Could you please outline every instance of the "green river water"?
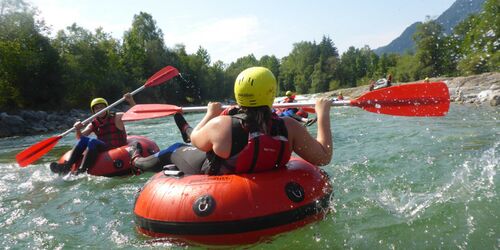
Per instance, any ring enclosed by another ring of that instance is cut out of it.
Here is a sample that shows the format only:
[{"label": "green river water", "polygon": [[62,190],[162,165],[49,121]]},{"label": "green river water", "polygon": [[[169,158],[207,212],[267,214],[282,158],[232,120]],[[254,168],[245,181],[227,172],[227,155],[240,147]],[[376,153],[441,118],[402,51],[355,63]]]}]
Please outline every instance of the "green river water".
[{"label": "green river water", "polygon": [[[397,117],[373,114],[357,108],[332,108],[332,129],[334,136],[334,159],[324,169],[330,174],[334,188],[332,211],[324,220],[289,233],[282,234],[270,241],[243,247],[254,249],[500,249],[500,178],[498,174],[500,146],[500,112],[499,108],[452,105],[448,116],[436,118]],[[15,163],[14,155],[25,148],[54,134],[0,139],[0,249],[133,249],[198,248],[191,246],[180,246],[143,236],[135,230],[133,207],[135,194],[153,174],[146,174],[131,177],[109,178],[84,175],[60,177],[50,172],[48,164],[70,148],[75,141],[73,136],[64,137],[58,145],[38,162],[23,169]],[[181,139],[172,117],[126,124],[129,134],[146,136],[156,141],[161,149]],[[192,125],[200,120],[203,114],[190,114],[185,117]],[[308,129],[314,134],[317,128],[313,126]]]}]

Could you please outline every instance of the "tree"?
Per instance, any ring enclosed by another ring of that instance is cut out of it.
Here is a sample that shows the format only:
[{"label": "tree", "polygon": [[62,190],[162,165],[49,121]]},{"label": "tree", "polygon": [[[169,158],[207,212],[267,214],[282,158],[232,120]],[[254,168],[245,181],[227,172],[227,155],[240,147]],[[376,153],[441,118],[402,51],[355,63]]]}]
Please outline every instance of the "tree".
[{"label": "tree", "polygon": [[1,0],[0,3],[0,21],[3,16],[5,16],[9,14],[22,12],[34,14],[33,10],[29,4],[22,0]]},{"label": "tree", "polygon": [[280,69],[280,80],[288,81],[283,84],[286,88],[282,91],[291,90],[295,90],[301,93],[309,93],[311,86],[311,76],[314,70],[314,66],[319,58],[319,52],[318,47],[315,43],[307,42],[302,42],[294,44],[292,52],[282,60],[282,66]]},{"label": "tree", "polygon": [[315,93],[320,92],[324,92],[330,90],[330,87],[335,80],[336,75],[338,72],[339,61],[339,57],[338,52],[333,42],[329,37],[323,36],[322,40],[318,46],[319,52],[319,58],[317,63],[315,64],[313,73],[312,74],[312,86],[311,91]]},{"label": "tree", "polygon": [[277,77],[279,74],[280,62],[278,58],[273,55],[271,56],[266,55],[261,57],[258,63],[259,66],[265,67],[272,71],[275,76]]},{"label": "tree", "polygon": [[123,40],[123,52],[122,57],[123,63],[130,77],[128,84],[132,86],[135,86],[144,81],[155,72],[168,64],[167,53],[164,44],[162,31],[156,26],[156,22],[150,14],[141,12],[137,15],[134,15],[132,26],[129,30],[125,32]]},{"label": "tree", "polygon": [[455,47],[459,48],[455,53],[457,54],[456,59],[460,73],[468,75],[492,71],[498,71],[500,68],[500,54],[499,50],[500,32],[500,15],[497,14],[500,12],[500,6],[496,0],[487,0],[484,4],[484,11],[477,15],[473,15],[466,19],[455,28],[453,40]]},{"label": "tree", "polygon": [[202,60],[204,64],[204,65],[209,66],[211,62],[210,56],[207,50],[199,46],[199,47],[196,53],[196,56]]},{"label": "tree", "polygon": [[[156,22],[150,14],[141,12],[137,15],[134,15],[132,26],[129,30],[125,32],[123,39],[122,56],[122,62],[124,66],[127,77],[126,86],[133,89],[142,84],[153,74],[167,65],[172,65],[177,66],[182,71],[183,65],[182,61],[185,53],[185,49],[177,47],[172,50],[168,50],[165,46],[163,38],[163,33],[161,29],[157,27]],[[175,80],[166,85],[161,85],[153,90],[147,89],[141,92],[137,99],[144,102],[155,102],[169,100],[178,100],[177,94],[174,90],[179,91],[181,86],[175,84],[182,84]]]},{"label": "tree", "polygon": [[113,100],[119,99],[126,88],[124,84],[126,77],[123,73],[124,69],[121,64],[120,55],[120,45],[118,41],[105,32],[100,28],[93,33],[75,24],[63,30],[59,31],[53,42],[54,47],[58,49],[62,62],[62,81],[66,89],[65,102],[70,107],[86,107],[89,100],[95,97],[100,96]]},{"label": "tree", "polygon": [[359,76],[357,74],[358,69],[357,68],[357,59],[359,56],[359,50],[352,46],[347,49],[347,51],[343,53],[340,59],[341,63],[339,69],[339,74],[338,79],[340,80],[341,86],[346,87],[352,87],[356,86],[356,83]]},{"label": "tree", "polygon": [[57,53],[52,47],[49,39],[41,34],[47,29],[42,22],[35,21],[35,11],[27,4],[23,1],[1,1],[0,6],[0,93],[3,99],[0,103],[0,108],[52,108],[57,107],[60,103],[62,92],[59,79],[59,59]]},{"label": "tree", "polygon": [[338,51],[337,50],[332,39],[327,36],[323,36],[321,41],[318,46],[319,48],[319,53],[321,57],[322,55],[325,59],[331,57],[339,57]]},{"label": "tree", "polygon": [[413,81],[419,79],[419,75],[418,68],[415,66],[419,64],[416,57],[410,54],[407,54],[402,56],[398,59],[396,66],[392,67],[391,68],[392,74],[393,72],[394,79],[398,79],[398,81],[405,82]]},{"label": "tree", "polygon": [[261,57],[258,63],[259,66],[265,67],[272,71],[276,78],[278,86],[278,94],[281,90],[281,85],[279,81],[280,69],[280,63],[279,59],[275,56],[274,55],[270,56],[266,55]]},{"label": "tree", "polygon": [[417,26],[416,31],[414,35],[414,39],[416,43],[416,48],[417,50],[415,55],[419,62],[419,70],[420,74],[418,77],[422,78],[426,77],[439,76],[445,72],[444,67],[446,60],[445,55],[445,43],[441,25],[439,25],[436,21],[430,20]]},{"label": "tree", "polygon": [[323,68],[326,63],[324,57],[321,55],[318,62],[314,66],[314,70],[311,77],[311,88],[310,92],[315,93],[321,92],[325,92],[329,90],[329,78],[324,68]]},{"label": "tree", "polygon": [[225,70],[225,65],[222,61],[218,60],[209,68],[210,83],[212,84],[213,96],[212,98],[215,100],[221,100],[231,98],[233,95],[233,84],[225,82],[225,75],[224,68]]}]

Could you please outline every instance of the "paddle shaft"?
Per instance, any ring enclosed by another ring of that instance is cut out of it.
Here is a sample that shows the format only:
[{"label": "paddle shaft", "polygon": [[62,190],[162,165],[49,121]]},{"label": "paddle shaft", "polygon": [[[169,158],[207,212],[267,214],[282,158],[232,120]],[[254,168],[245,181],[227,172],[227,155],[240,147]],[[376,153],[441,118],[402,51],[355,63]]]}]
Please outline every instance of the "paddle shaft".
[{"label": "paddle shaft", "polygon": [[[66,135],[75,130],[73,126],[72,128],[59,135],[50,137],[35,144],[16,154],[16,160],[20,167],[24,167],[28,165],[37,160],[44,155],[53,148],[62,137]],[[180,74],[177,69],[171,66],[166,66],[157,72],[147,80],[145,84],[140,87],[132,92],[131,95],[133,95],[147,87],[155,86],[160,84]],[[125,100],[123,96],[122,98],[101,110],[87,119],[82,122],[84,125],[87,124],[91,121],[96,117],[112,108]]]},{"label": "paddle shaft", "polygon": [[[308,107],[314,107],[316,103],[310,102],[305,102],[303,103],[283,103],[273,104],[273,108],[289,108]],[[194,107],[182,107],[182,112],[202,112],[207,110],[207,106],[198,106]],[[351,106],[351,101],[349,100],[343,100],[339,101],[332,101],[331,106]],[[233,106],[230,105],[223,105],[221,108],[226,109]]]},{"label": "paddle shaft", "polygon": [[[93,119],[97,117],[101,114],[107,111],[116,106],[125,100],[125,98],[123,97],[121,98],[110,105],[91,116],[82,122],[83,125],[85,125],[92,121]],[[72,128],[58,135],[59,137],[63,137],[75,130],[75,127],[72,127]],[[137,93],[141,91],[145,88],[145,85],[143,85],[129,94],[134,95]]]},{"label": "paddle shaft", "polygon": [[[399,116],[413,116],[418,117],[441,116],[446,115],[449,109],[449,91],[447,85],[443,82],[438,82],[434,83],[416,83],[389,87],[365,93],[361,96],[355,99],[347,100],[339,100],[331,101],[331,106],[343,106],[358,107],[366,111],[378,114],[394,115]],[[140,105],[136,105],[126,112],[122,118],[123,121],[134,121],[168,116],[180,112],[202,112],[207,110],[207,106],[191,107],[180,107],[168,104],[144,104]],[[275,108],[295,108],[302,107],[307,111],[306,107],[314,107],[316,102],[306,102],[302,103],[280,103],[272,105]],[[223,108],[227,108],[232,106],[224,105]]]}]

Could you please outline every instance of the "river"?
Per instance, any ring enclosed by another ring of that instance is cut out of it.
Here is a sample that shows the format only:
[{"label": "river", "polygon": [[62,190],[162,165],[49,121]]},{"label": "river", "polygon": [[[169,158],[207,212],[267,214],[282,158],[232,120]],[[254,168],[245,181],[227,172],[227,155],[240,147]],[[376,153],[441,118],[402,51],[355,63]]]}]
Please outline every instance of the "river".
[{"label": "river", "polygon": [[[370,113],[357,108],[333,108],[331,112],[334,138],[334,157],[331,163],[324,167],[331,177],[334,188],[331,213],[322,221],[289,233],[283,234],[268,242],[246,247],[256,249],[500,249],[500,205],[499,194],[500,112],[498,108],[452,104],[448,116],[435,118],[397,117]],[[38,162],[22,169],[15,162],[14,157],[17,152],[54,134],[44,134],[35,136],[3,138],[0,143],[0,249],[59,249],[86,248],[90,249],[185,248],[166,242],[161,242],[139,234],[134,227],[133,203],[136,192],[153,174],[146,174],[131,177],[109,178],[85,175],[60,177],[50,172],[48,163],[55,160],[75,142],[73,136],[64,137],[58,145]],[[128,123],[127,130],[130,134],[146,136],[156,141],[161,149],[182,139],[171,116],[159,119]],[[202,118],[202,114],[189,114],[185,118],[193,125]],[[313,126],[308,129],[314,134],[317,128]]]}]

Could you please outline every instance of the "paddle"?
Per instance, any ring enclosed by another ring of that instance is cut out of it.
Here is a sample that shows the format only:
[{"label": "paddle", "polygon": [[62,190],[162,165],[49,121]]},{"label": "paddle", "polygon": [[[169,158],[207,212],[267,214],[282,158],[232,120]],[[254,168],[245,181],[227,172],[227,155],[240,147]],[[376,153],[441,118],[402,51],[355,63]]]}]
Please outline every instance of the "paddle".
[{"label": "paddle", "polygon": [[[332,101],[332,106],[356,106],[373,113],[403,116],[445,116],[449,109],[449,93],[448,88],[444,82],[436,82],[434,83],[419,83],[394,86],[373,91],[364,94],[357,99],[351,100]],[[207,110],[207,106],[197,107],[179,107],[174,105],[164,104],[144,104],[140,105],[136,105],[127,111],[122,118],[123,121],[133,121],[167,116],[172,115],[178,112],[199,112]],[[311,107],[316,103],[279,103],[272,106],[276,108]],[[223,108],[231,107],[226,104]]]},{"label": "paddle", "polygon": [[303,110],[308,113],[316,113],[315,109],[312,105],[311,107],[302,107],[302,111]]},{"label": "paddle", "polygon": [[[37,160],[44,155],[54,147],[58,142],[62,138],[71,132],[75,129],[74,127],[61,134],[49,138],[35,144],[24,150],[16,155],[16,160],[20,167],[24,167],[28,165]],[[146,81],[145,84],[132,92],[130,93],[133,95],[141,91],[145,88],[155,86],[160,84],[166,81],[171,79],[179,74],[178,70],[171,66],[166,66],[157,72]],[[82,122],[83,124],[87,124],[91,121],[96,117],[110,109],[114,107],[125,100],[123,97],[104,109],[101,110]]]}]

